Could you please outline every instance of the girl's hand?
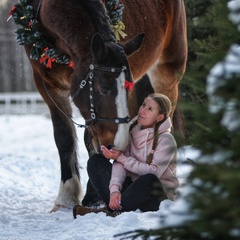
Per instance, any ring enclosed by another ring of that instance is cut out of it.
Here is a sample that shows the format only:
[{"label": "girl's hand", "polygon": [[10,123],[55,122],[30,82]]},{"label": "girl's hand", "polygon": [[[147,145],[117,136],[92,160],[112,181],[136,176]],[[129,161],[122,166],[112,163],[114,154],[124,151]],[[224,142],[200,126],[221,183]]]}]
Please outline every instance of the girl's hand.
[{"label": "girl's hand", "polygon": [[110,196],[109,207],[113,210],[120,210],[122,209],[121,202],[121,193],[119,192],[113,192]]},{"label": "girl's hand", "polygon": [[103,154],[106,158],[110,159],[117,160],[118,158],[122,153],[122,152],[118,150],[112,149],[109,150],[106,146],[102,145],[101,148]]}]

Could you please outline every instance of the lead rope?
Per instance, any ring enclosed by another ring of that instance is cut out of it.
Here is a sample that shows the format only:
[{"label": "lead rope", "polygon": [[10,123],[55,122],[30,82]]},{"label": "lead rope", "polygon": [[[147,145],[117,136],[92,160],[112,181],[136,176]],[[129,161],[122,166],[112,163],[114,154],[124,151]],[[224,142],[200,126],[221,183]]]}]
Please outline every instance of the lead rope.
[{"label": "lead rope", "polygon": [[40,71],[40,75],[41,81],[46,92],[48,96],[59,111],[69,120],[78,127],[81,128],[86,128],[89,127],[85,124],[80,124],[76,122],[63,111],[58,105],[49,92],[45,83],[43,79],[42,68],[40,61],[40,60],[39,56],[38,51],[36,51],[38,60],[38,64]]}]

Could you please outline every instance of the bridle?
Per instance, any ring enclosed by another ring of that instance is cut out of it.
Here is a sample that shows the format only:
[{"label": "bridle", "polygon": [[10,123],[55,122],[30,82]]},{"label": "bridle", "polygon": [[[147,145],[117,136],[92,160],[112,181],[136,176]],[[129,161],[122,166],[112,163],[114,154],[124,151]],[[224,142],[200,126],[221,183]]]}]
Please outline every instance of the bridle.
[{"label": "bridle", "polygon": [[73,99],[80,94],[80,92],[84,89],[88,82],[89,86],[89,90],[90,108],[90,118],[85,121],[85,124],[88,126],[96,122],[108,122],[118,124],[128,123],[130,121],[130,117],[128,116],[127,116],[123,118],[115,117],[117,118],[105,118],[97,116],[95,109],[94,100],[93,83],[94,85],[93,79],[94,81],[94,72],[95,70],[108,72],[113,73],[119,73],[119,75],[123,72],[127,70],[127,67],[125,66],[119,68],[111,67],[102,67],[91,64],[90,63],[89,70],[85,79],[80,82],[78,90],[74,93],[72,97]]},{"label": "bridle", "polygon": [[[122,68],[107,67],[103,67],[95,66],[92,64],[90,64],[88,73],[86,77],[86,79],[82,80],[79,86],[79,88],[74,94],[72,98],[73,99],[80,93],[82,89],[86,86],[87,82],[89,83],[90,91],[90,96],[89,94],[90,102],[90,109],[91,115],[90,113],[91,118],[85,121],[85,125],[77,123],[62,110],[55,101],[50,94],[47,88],[43,79],[42,73],[42,69],[40,61],[40,56],[38,55],[38,51],[36,51],[37,53],[39,69],[40,69],[40,74],[41,80],[45,89],[45,90],[49,97],[60,112],[73,123],[79,127],[83,128],[87,128],[90,124],[92,124],[96,122],[109,122],[117,124],[129,123],[130,122],[130,118],[131,117],[127,116],[123,118],[101,118],[97,116],[94,107],[94,103],[93,84],[94,70],[98,70],[108,72],[115,73],[119,73],[119,75],[123,72],[127,70],[126,66],[120,67]],[[42,1],[43,0],[39,0],[39,1],[36,14],[36,19],[39,14],[40,9]]]}]

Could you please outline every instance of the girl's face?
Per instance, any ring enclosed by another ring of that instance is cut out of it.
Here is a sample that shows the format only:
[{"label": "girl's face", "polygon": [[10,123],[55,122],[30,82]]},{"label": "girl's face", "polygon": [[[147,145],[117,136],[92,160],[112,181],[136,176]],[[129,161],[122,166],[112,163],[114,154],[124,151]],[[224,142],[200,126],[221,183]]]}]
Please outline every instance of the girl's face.
[{"label": "girl's face", "polygon": [[154,101],[151,97],[147,97],[139,109],[138,114],[138,125],[139,123],[142,127],[142,129],[149,128],[153,128],[157,122],[158,122],[164,119],[164,114],[161,114],[159,111],[159,107],[156,101]]}]

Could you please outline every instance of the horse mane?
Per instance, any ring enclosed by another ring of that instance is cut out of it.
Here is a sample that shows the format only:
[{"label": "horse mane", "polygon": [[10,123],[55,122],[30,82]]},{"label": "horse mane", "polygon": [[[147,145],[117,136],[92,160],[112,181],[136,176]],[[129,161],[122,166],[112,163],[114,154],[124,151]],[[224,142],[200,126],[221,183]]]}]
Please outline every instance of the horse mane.
[{"label": "horse mane", "polygon": [[110,25],[110,19],[107,13],[107,11],[103,2],[103,0],[80,0],[82,5],[90,16],[91,16],[92,20],[97,32],[100,34],[104,42],[116,42],[116,40],[113,32]]}]

